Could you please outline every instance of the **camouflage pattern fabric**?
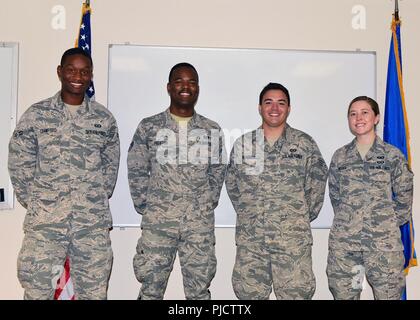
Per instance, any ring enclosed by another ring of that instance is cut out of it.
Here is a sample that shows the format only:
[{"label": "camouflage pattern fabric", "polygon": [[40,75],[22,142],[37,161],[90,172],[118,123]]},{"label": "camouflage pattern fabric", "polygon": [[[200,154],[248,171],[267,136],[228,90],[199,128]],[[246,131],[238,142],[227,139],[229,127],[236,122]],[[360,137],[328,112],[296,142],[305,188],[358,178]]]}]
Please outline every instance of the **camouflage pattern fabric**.
[{"label": "camouflage pattern fabric", "polygon": [[62,273],[66,255],[70,256],[70,273],[76,300],[102,300],[107,298],[107,291],[113,256],[108,229],[96,229],[88,228],[75,232],[69,231],[66,225],[61,225],[51,225],[36,232],[26,232],[18,258],[18,279],[25,289],[24,298],[30,300],[53,299],[58,279]]},{"label": "camouflage pattern fabric", "polygon": [[[22,284],[26,291],[51,285],[51,280],[46,275],[52,272],[53,265],[49,263],[56,260],[59,267],[65,258],[66,248],[74,246],[73,254],[78,255],[85,249],[77,247],[71,235],[92,230],[93,234],[85,233],[87,242],[96,240],[94,234],[107,232],[112,225],[112,220],[108,200],[111,196],[116,182],[119,160],[119,140],[117,124],[113,116],[104,106],[85,98],[74,119],[64,104],[59,91],[55,96],[32,105],[22,116],[10,140],[8,165],[10,175],[18,201],[27,209],[24,225],[25,237],[19,259],[19,267],[31,270],[33,281],[22,280]],[[102,274],[108,279],[110,270],[110,243],[99,237],[96,245],[89,246],[92,253],[102,250],[104,255],[92,256],[92,262],[101,261]],[[38,260],[42,256],[49,256],[51,260],[45,260],[45,264],[39,265],[42,270],[37,268],[35,261],[33,266],[29,267],[26,262]],[[91,286],[89,276],[80,278],[77,288],[82,288],[85,280],[87,286]],[[57,257],[52,258],[55,248],[50,251],[49,246],[42,245],[49,242],[52,248],[62,247],[57,253]],[[25,293],[25,297],[47,298],[51,295],[33,296]],[[49,237],[49,232],[56,233],[59,228],[60,237]],[[78,256],[70,256],[71,261],[78,260]],[[81,292],[75,292],[76,296],[85,297]],[[83,270],[76,270],[72,265],[72,271],[83,273]],[[80,264],[84,268],[88,268],[89,264]],[[98,283],[106,284],[98,277]],[[25,273],[24,269],[17,272]],[[95,246],[105,246],[96,249]]]},{"label": "camouflage pattern fabric", "polygon": [[257,246],[247,245],[249,246],[238,246],[235,265],[232,277],[232,282],[235,294],[240,300],[268,300],[273,287],[277,299],[290,300],[311,299],[315,291],[315,278],[312,269],[311,246],[305,246],[301,248],[274,251],[268,249],[264,246],[255,245]]},{"label": "camouflage pattern fabric", "polygon": [[[358,299],[361,293],[357,290],[350,288],[349,281],[354,275],[352,268],[366,268],[367,278],[373,288],[376,299],[400,299],[405,283],[401,278],[403,274],[404,259],[402,254],[403,250],[399,226],[410,221],[413,196],[413,175],[403,155],[398,149],[376,137],[374,143],[363,161],[357,150],[355,140],[336,151],[333,156],[329,171],[329,192],[335,215],[329,238],[329,255],[327,271],[329,277],[330,289],[336,299]],[[377,257],[378,261],[373,261],[373,257]]]},{"label": "camouflage pattern fabric", "polygon": [[329,172],[329,193],[334,212],[334,219],[329,238],[329,248],[346,251],[399,251],[403,250],[400,234],[399,226],[409,221],[411,216],[413,193],[413,176],[404,157],[398,149],[384,142],[378,136],[363,162],[357,150],[355,140],[336,151],[331,161]]},{"label": "camouflage pattern fabric", "polygon": [[196,113],[188,123],[188,127],[183,131],[172,118],[168,110],[151,117],[143,119],[138,126],[129,149],[127,162],[130,190],[134,205],[138,213],[142,214],[142,234],[138,242],[136,255],[133,260],[135,274],[141,285],[139,299],[163,299],[169,277],[177,251],[179,253],[185,293],[187,299],[210,299],[210,293],[208,289],[216,271],[214,224],[214,210],[217,206],[224,179],[226,166],[223,162],[224,150],[223,137],[219,126],[214,122]]},{"label": "camouflage pattern fabric", "polygon": [[402,296],[405,286],[404,263],[404,256],[402,251],[368,251],[364,252],[335,250],[330,250],[328,255],[327,272],[329,288],[335,300],[359,300],[363,287],[363,280],[365,275],[368,282],[372,287],[375,300],[400,300]]},{"label": "camouflage pattern fabric", "polygon": [[[295,252],[310,252],[302,257],[310,260],[291,265],[281,267],[300,273],[306,272],[309,276],[291,279],[288,287],[284,287],[284,293],[279,289],[276,293],[277,298],[298,298],[298,292],[303,283],[311,283],[312,273],[310,254],[312,239],[310,222],[317,218],[323,203],[327,174],[327,166],[314,140],[306,134],[287,125],[283,134],[272,147],[263,139],[256,138],[263,136],[261,128],[246,134],[237,140],[232,151],[226,177],[226,187],[230,198],[237,214],[236,235],[237,255],[234,274],[241,274],[241,270],[250,263],[250,255],[246,254],[242,257],[242,252],[247,252],[250,246],[259,246],[261,250],[265,249],[269,253],[266,258],[260,257],[255,261],[263,270],[274,257],[271,252],[276,252],[275,260],[282,261],[298,261],[300,255]],[[242,293],[236,292],[238,297],[258,298],[268,296],[265,292],[257,293],[246,289],[254,290],[244,284]],[[273,282],[275,288],[281,288],[282,279],[270,269],[264,269],[271,274],[264,275]],[[299,298],[310,298],[314,292],[312,287],[307,287]],[[260,154],[264,155],[261,159],[245,156],[250,154],[249,149],[253,149],[255,155]],[[257,278],[244,280],[249,283],[258,282]],[[280,258],[279,251],[284,253],[284,257]],[[304,265],[310,265],[309,270],[305,269]],[[253,277],[251,272],[248,277]]]}]

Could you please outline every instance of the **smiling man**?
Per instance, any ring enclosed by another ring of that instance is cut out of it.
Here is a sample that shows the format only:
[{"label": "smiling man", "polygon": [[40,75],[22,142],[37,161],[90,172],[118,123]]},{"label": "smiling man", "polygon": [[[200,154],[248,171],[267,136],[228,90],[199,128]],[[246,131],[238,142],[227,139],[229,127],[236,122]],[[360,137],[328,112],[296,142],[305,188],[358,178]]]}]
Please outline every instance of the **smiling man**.
[{"label": "smiling man", "polygon": [[103,106],[89,99],[85,93],[92,78],[92,60],[89,54],[77,47],[65,51],[56,72],[61,82],[61,90],[54,96],[37,103],[28,108],[19,121],[9,143],[9,172],[18,200],[27,211],[24,223],[25,236],[18,259],[18,279],[25,290],[24,299],[53,299],[55,290],[66,256],[70,258],[72,280],[76,299],[106,299],[108,282],[113,256],[109,234],[112,224],[108,201],[112,194],[116,180],[119,162],[119,137],[116,121],[110,112]]},{"label": "smiling man", "polygon": [[142,233],[137,245],[137,251],[133,261],[135,274],[138,280],[142,284],[138,299],[163,299],[167,284],[178,251],[186,299],[211,299],[209,288],[216,271],[214,220],[214,210],[217,206],[225,174],[223,134],[218,124],[198,114],[194,110],[199,94],[199,81],[196,69],[189,63],[179,63],[170,70],[167,91],[170,97],[170,106],[165,111],[142,120],[135,133],[129,148],[127,161],[130,190],[135,209],[142,217],[141,227]]},{"label": "smiling man", "polygon": [[[308,134],[288,126],[287,119],[291,110],[289,91],[279,83],[269,83],[260,93],[258,109],[262,119],[262,127],[246,134],[235,142],[226,174],[226,185],[228,193],[237,214],[236,233],[237,255],[232,277],[232,283],[236,296],[240,299],[268,299],[273,287],[277,299],[311,299],[315,290],[315,278],[313,273],[311,253],[312,239],[310,222],[317,218],[323,203],[327,174],[327,166],[314,140]],[[256,164],[254,160],[246,157],[247,149],[265,156],[257,158],[263,164]],[[248,170],[255,165],[263,169],[258,171]]]}]

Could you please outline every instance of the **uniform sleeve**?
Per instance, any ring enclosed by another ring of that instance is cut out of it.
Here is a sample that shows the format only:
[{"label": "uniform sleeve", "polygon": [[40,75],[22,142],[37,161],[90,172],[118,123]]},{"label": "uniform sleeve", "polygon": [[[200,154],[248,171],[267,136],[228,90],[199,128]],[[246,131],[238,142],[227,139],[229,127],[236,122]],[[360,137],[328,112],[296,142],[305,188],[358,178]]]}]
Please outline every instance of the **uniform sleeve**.
[{"label": "uniform sleeve", "polygon": [[127,163],[129,187],[135,209],[139,214],[143,214],[143,211],[146,205],[147,191],[149,182],[151,166],[149,149],[147,143],[147,137],[143,122],[140,123],[134,135],[128,151]]},{"label": "uniform sleeve", "polygon": [[229,197],[236,212],[237,213],[239,212],[240,204],[239,206],[240,193],[238,185],[239,177],[237,165],[234,160],[234,151],[235,149],[233,148],[230,155],[230,160],[227,169],[225,184],[226,184],[226,189]]},{"label": "uniform sleeve", "polygon": [[311,155],[308,160],[306,173],[305,180],[305,187],[304,187],[306,199],[309,209],[310,221],[315,220],[318,216],[323,204],[326,184],[328,169],[324,160],[315,142],[313,142],[313,150]]},{"label": "uniform sleeve", "polygon": [[334,154],[331,161],[330,166],[328,173],[328,177],[329,195],[330,199],[334,212],[338,212],[338,208],[340,200],[339,195],[340,186],[339,188],[338,169],[338,167],[336,157]]},{"label": "uniform sleeve", "polygon": [[222,189],[225,178],[226,170],[226,152],[224,142],[224,138],[222,130],[218,127],[218,144],[219,148],[217,150],[217,155],[213,155],[211,160],[217,160],[215,161],[211,161],[208,171],[209,182],[211,190],[212,198],[212,209],[214,210],[217,206],[219,201],[221,189]]},{"label": "uniform sleeve", "polygon": [[397,160],[392,173],[392,189],[393,193],[394,209],[396,213],[397,219],[400,225],[402,225],[410,221],[412,212],[413,192],[413,174],[409,168],[407,162],[402,154],[400,153]]},{"label": "uniform sleeve", "polygon": [[34,129],[32,126],[33,121],[30,118],[28,110],[21,118],[14,131],[9,143],[8,166],[9,173],[16,195],[18,202],[25,208],[27,208],[28,204],[30,188],[33,182],[35,174],[37,160],[38,150],[37,140]]},{"label": "uniform sleeve", "polygon": [[118,172],[120,157],[120,143],[118,129],[117,124],[115,119],[113,118],[110,128],[107,135],[107,141],[102,150],[101,150],[102,172],[103,170],[105,189],[109,198],[111,197],[117,180]]}]

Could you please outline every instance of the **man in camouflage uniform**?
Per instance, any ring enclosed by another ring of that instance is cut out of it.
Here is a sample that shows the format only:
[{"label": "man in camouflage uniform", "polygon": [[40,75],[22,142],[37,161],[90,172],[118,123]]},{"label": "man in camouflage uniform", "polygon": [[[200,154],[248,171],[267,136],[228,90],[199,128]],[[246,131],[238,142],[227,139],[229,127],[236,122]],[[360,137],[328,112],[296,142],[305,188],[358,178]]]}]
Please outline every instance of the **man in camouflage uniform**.
[{"label": "man in camouflage uniform", "polygon": [[53,299],[56,285],[67,255],[70,261],[72,280],[76,299],[107,299],[107,286],[113,257],[109,234],[112,224],[108,201],[112,194],[117,175],[119,160],[119,139],[116,121],[109,111],[97,102],[91,101],[85,94],[92,78],[92,61],[90,56],[79,48],[72,48],[65,52],[57,69],[58,76],[62,84],[61,89],[56,95],[33,105],[23,114],[11,138],[9,146],[9,171],[18,201],[27,209],[24,225],[25,235],[18,259],[18,278],[25,290],[24,299]]},{"label": "man in camouflage uniform", "polygon": [[290,111],[290,99],[288,91],[284,86],[276,83],[270,83],[260,92],[259,109],[263,122],[262,127],[244,135],[235,142],[227,171],[226,182],[227,191],[237,214],[236,233],[237,254],[232,277],[232,283],[236,296],[240,299],[268,299],[273,286],[277,299],[311,299],[315,290],[315,279],[312,269],[312,261],[311,254],[312,238],[310,222],[317,217],[323,203],[327,174],[327,167],[315,142],[310,136],[289,126],[286,121]]},{"label": "man in camouflage uniform", "polygon": [[[329,194],[335,214],[329,237],[329,251],[327,269],[329,287],[335,299],[358,300],[362,292],[364,275],[372,287],[375,299],[400,300],[405,287],[403,247],[399,227],[410,221],[413,196],[413,175],[402,153],[395,147],[382,141],[376,134],[374,127],[379,121],[379,108],[377,102],[368,97],[357,97],[350,103],[348,115],[350,127],[356,138],[350,143],[337,150],[332,157],[329,172]],[[359,142],[362,137],[368,135],[370,142],[364,153]],[[364,130],[370,120],[371,126]],[[351,117],[355,118],[352,125]],[[370,118],[366,118],[369,112]]]},{"label": "man in camouflage uniform", "polygon": [[135,133],[128,152],[128,175],[131,194],[136,211],[142,215],[141,229],[142,233],[137,246],[137,252],[133,261],[135,274],[138,280],[142,284],[138,299],[163,299],[169,276],[178,251],[180,261],[186,299],[211,299],[209,287],[216,270],[214,223],[214,210],[217,206],[224,179],[226,165],[222,163],[224,150],[222,133],[218,124],[196,113],[194,109],[199,94],[198,75],[194,67],[186,63],[181,63],[174,66],[170,72],[167,88],[170,98],[170,106],[166,111],[142,120]]}]

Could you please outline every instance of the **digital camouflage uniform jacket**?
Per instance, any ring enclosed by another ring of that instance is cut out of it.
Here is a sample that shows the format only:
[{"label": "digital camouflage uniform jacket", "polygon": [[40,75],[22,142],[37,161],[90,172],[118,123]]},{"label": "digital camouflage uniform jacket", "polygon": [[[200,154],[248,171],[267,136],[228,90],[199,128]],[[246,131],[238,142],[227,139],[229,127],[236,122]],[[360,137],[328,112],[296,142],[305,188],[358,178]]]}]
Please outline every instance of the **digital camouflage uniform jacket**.
[{"label": "digital camouflage uniform jacket", "polygon": [[[246,134],[235,142],[228,167],[226,179],[226,185],[228,193],[237,214],[236,233],[236,245],[266,244],[268,248],[286,250],[313,244],[310,222],[317,218],[323,203],[328,169],[315,141],[305,133],[286,125],[283,135],[278,139],[272,147],[263,139],[256,139],[257,130],[262,136],[262,129],[258,129]],[[249,174],[259,160],[243,158],[242,164],[235,160],[235,149],[239,148],[243,150],[250,147],[255,150],[263,148],[263,170],[258,174]],[[249,147],[242,142],[247,140],[252,142]],[[265,141],[262,145],[259,140]]]},{"label": "digital camouflage uniform jacket", "polygon": [[[218,124],[194,112],[193,116],[189,121],[186,130],[182,133],[178,127],[177,122],[170,116],[169,108],[165,111],[144,119],[139,124],[129,148],[127,161],[130,190],[135,209],[138,213],[143,214],[147,203],[158,205],[162,203],[174,200],[174,197],[189,197],[193,200],[199,202],[200,207],[206,207],[205,211],[212,213],[212,217],[207,217],[214,221],[213,211],[218,204],[219,198],[225,175],[226,164],[223,163],[224,143],[220,128]],[[193,148],[198,148],[203,152],[198,152],[199,156],[194,158]],[[181,134],[185,134],[185,144],[179,142]]]},{"label": "digital camouflage uniform jacket", "polygon": [[89,227],[108,228],[112,226],[112,219],[108,203],[113,191],[117,176],[120,148],[118,130],[116,121],[110,112],[103,106],[85,96],[82,106],[77,110],[77,115],[73,118],[61,98],[61,93],[59,92],[54,96],[32,105],[22,116],[17,125],[9,144],[9,156],[8,165],[10,175],[18,201],[28,210],[24,223],[24,230],[41,228],[50,225],[68,225],[76,229]]},{"label": "digital camouflage uniform jacket", "polygon": [[403,251],[399,227],[410,220],[413,196],[413,176],[403,155],[398,149],[376,137],[375,142],[366,155],[365,160],[361,158],[356,146],[356,139],[336,151],[332,158],[329,173],[329,194],[335,215],[333,225],[330,232],[329,245],[331,249],[337,249],[347,251]]}]

